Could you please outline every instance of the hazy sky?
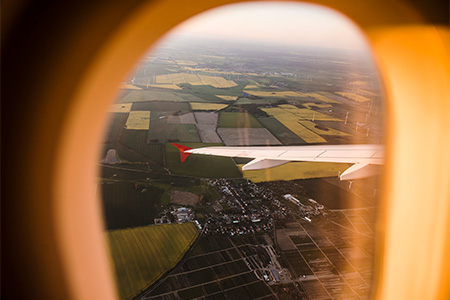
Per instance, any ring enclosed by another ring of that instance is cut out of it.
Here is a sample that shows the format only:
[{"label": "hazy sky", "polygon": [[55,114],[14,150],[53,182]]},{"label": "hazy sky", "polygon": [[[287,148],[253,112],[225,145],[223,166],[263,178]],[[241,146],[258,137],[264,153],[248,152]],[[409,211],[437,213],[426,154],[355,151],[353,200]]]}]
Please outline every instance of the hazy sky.
[{"label": "hazy sky", "polygon": [[230,37],[252,41],[266,41],[290,44],[359,50],[365,48],[365,40],[357,27],[348,19],[342,15],[330,9],[316,5],[287,2],[258,2],[228,5],[211,10],[196,16],[179,25],[174,31],[184,34],[192,34],[201,36]]}]

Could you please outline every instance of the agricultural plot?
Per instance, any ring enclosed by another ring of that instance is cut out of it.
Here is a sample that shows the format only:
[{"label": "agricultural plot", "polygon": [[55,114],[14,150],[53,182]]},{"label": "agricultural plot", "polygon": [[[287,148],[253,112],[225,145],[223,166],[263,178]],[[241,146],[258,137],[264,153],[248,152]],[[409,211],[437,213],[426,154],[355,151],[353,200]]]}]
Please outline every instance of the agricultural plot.
[{"label": "agricultural plot", "polygon": [[108,230],[148,225],[154,223],[154,219],[157,215],[160,208],[160,198],[164,190],[152,186],[138,187],[133,183],[127,182],[116,182],[114,183],[104,183],[100,186],[103,197],[103,211],[105,216],[106,226]]},{"label": "agricultural plot", "polygon": [[330,108],[333,106],[329,104],[320,104],[309,102],[307,103],[301,103],[301,105],[307,107],[305,108],[311,109],[311,107],[314,107],[312,106],[319,108]]},{"label": "agricultural plot", "polygon": [[[185,162],[180,162],[180,152],[171,144],[169,143],[165,145],[166,161],[166,166],[173,174],[193,176],[204,178],[242,178],[241,174],[231,158],[214,156],[196,155],[194,154],[189,156]],[[193,144],[187,143],[183,145],[193,148],[207,146],[217,146],[217,144]]]},{"label": "agricultural plot", "polygon": [[[156,300],[167,299],[265,299],[277,299],[273,294],[270,288],[262,281],[256,277],[255,272],[251,270],[238,252],[236,246],[232,244],[228,238],[208,237],[203,236],[192,250],[186,261],[173,273],[167,277],[154,289],[142,294],[143,298]],[[237,239],[232,242],[237,244]],[[253,256],[249,252],[248,257]],[[247,249],[251,248],[246,245]]]},{"label": "agricultural plot", "polygon": [[243,105],[253,104],[266,105],[274,103],[277,103],[279,100],[279,98],[272,97],[272,98],[255,99],[241,98],[233,103],[234,106]]},{"label": "agricultural plot", "polygon": [[258,89],[262,86],[255,84],[250,84],[245,86],[245,90],[252,89]]},{"label": "agricultural plot", "polygon": [[339,103],[341,102],[337,101],[336,100],[321,94],[322,93],[306,93],[298,92],[300,96],[305,97],[310,97],[315,99],[321,101],[328,103]]},{"label": "agricultural plot", "polygon": [[266,128],[218,128],[217,131],[218,134],[225,144],[227,146],[245,146],[268,145],[281,145],[281,142],[276,139]]},{"label": "agricultural plot", "polygon": [[287,111],[280,108],[260,108],[264,111],[270,115],[272,115],[281,123],[307,143],[325,143],[326,141],[325,139],[298,123],[300,117]]},{"label": "agricultural plot", "polygon": [[322,126],[318,126],[316,123],[309,121],[300,121],[298,122],[306,128],[320,135],[331,136],[351,136],[350,134],[340,131],[327,127]]},{"label": "agricultural plot", "polygon": [[165,273],[176,265],[196,239],[198,235],[197,227],[192,223],[186,223],[184,224],[173,224],[142,227],[130,229],[111,231],[107,233],[107,237],[115,267],[120,297],[122,299],[130,299],[137,295],[153,283]]},{"label": "agricultural plot", "polygon": [[173,92],[160,91],[152,90],[134,90],[124,96],[119,98],[118,101],[120,103],[133,103],[137,102],[156,101],[167,101],[182,102],[187,101],[180,97],[177,93]]},{"label": "agricultural plot", "polygon": [[[308,119],[311,120],[313,119],[319,121],[343,121],[341,120],[333,117],[310,109],[299,108],[295,106],[287,104],[283,104],[278,106],[280,108],[286,111],[296,115],[304,119]],[[278,111],[274,110],[272,114],[272,115],[276,115]],[[271,110],[270,108],[267,110]]]},{"label": "agricultural plot", "polygon": [[212,125],[216,126],[218,121],[219,114],[215,112],[194,112],[194,115],[198,125]]},{"label": "agricultural plot", "polygon": [[306,142],[290,130],[274,117],[266,117],[258,118],[258,121],[266,128],[284,145],[297,145],[306,144]]},{"label": "agricultural plot", "polygon": [[224,95],[215,95],[215,96],[228,101],[233,101],[237,99],[238,98],[234,96]]},{"label": "agricultural plot", "polygon": [[193,113],[189,112],[190,113],[179,114],[171,115],[167,116],[167,123],[170,124],[196,124],[196,121]]},{"label": "agricultural plot", "polygon": [[248,90],[244,90],[244,92],[254,96],[265,97],[279,97],[283,98],[288,97],[294,97],[298,98],[299,96],[300,95],[296,92],[292,91],[272,91],[274,92],[268,91],[258,91]]},{"label": "agricultural plot", "polygon": [[109,112],[114,113],[129,113],[131,109],[132,103],[127,103],[123,104],[114,104],[110,106]]},{"label": "agricultural plot", "polygon": [[244,178],[249,179],[253,182],[260,182],[284,180],[304,179],[328,177],[336,177],[348,168],[347,164],[336,163],[310,162],[291,162],[284,165],[279,166],[262,170],[243,171],[241,163],[238,166],[242,173]]},{"label": "agricultural plot", "polygon": [[[163,145],[157,144],[148,144],[147,141],[148,132],[141,130],[125,130],[119,140],[120,143],[130,149],[136,152],[142,156],[155,163],[161,165],[163,164]],[[119,149],[119,156],[123,152]],[[141,161],[141,159],[137,159],[136,161]]]},{"label": "agricultural plot", "polygon": [[131,111],[128,116],[125,126],[126,129],[143,130],[147,130],[149,129],[150,121],[150,111]]},{"label": "agricultural plot", "polygon": [[124,127],[126,122],[128,118],[128,114],[120,113],[110,113],[109,116],[109,122],[108,131],[105,136],[104,141],[107,143],[113,143],[117,141],[124,130]]},{"label": "agricultural plot", "polygon": [[159,84],[175,84],[175,85],[184,83],[188,83],[192,85],[210,85],[216,88],[227,88],[237,86],[237,85],[234,81],[228,80],[222,77],[214,76],[203,75],[199,75],[188,73],[173,73],[169,74],[160,75],[156,76],[156,83]]},{"label": "agricultural plot", "polygon": [[229,112],[223,112],[223,111],[219,113],[219,118],[217,126],[224,128],[262,128],[263,126],[251,115],[246,112],[245,113]]},{"label": "agricultural plot", "polygon": [[212,103],[196,102],[191,102],[190,105],[191,105],[191,109],[196,111],[207,110],[220,110],[225,108],[229,105],[227,104]]},{"label": "agricultural plot", "polygon": [[199,63],[192,61],[176,60],[174,61],[179,65],[195,66]]},{"label": "agricultural plot", "polygon": [[196,126],[200,138],[203,143],[222,143],[222,141],[216,131],[216,125],[203,125],[197,124]]},{"label": "agricultural plot", "polygon": [[181,142],[200,142],[201,140],[199,136],[195,124],[169,124],[165,118],[161,120],[156,120],[151,122],[150,130],[148,132],[148,143]]},{"label": "agricultural plot", "polygon": [[[177,95],[181,98],[188,102],[212,102],[210,101],[215,99],[213,98],[211,94],[201,95],[197,96],[192,93],[182,91],[184,92],[178,92]],[[207,86],[205,86],[200,86],[200,88],[203,88]],[[210,87],[213,89],[215,88]]]},{"label": "agricultural plot", "polygon": [[181,90],[181,87],[177,86],[179,85],[171,84],[150,84],[146,86],[148,86],[158,88],[168,89],[177,90]]},{"label": "agricultural plot", "polygon": [[147,102],[141,102],[133,103],[132,106],[131,110],[146,110],[153,111],[174,112],[188,112],[190,109],[189,103],[185,102],[180,102],[160,101],[151,101]]},{"label": "agricultural plot", "polygon": [[357,102],[366,102],[370,101],[370,99],[366,97],[359,94],[346,92],[336,92],[336,94],[340,95],[346,98],[353,100]]}]

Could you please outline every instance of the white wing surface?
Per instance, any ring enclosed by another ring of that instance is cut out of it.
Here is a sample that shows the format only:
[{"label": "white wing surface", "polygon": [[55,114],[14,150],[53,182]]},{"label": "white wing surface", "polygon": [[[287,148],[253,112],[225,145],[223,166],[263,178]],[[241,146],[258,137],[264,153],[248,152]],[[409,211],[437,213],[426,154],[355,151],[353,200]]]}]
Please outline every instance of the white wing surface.
[{"label": "white wing surface", "polygon": [[179,149],[182,156],[185,160],[189,154],[195,154],[236,157],[254,158],[252,161],[243,166],[243,170],[256,170],[268,168],[281,165],[288,162],[295,161],[326,162],[348,163],[355,164],[340,175],[341,180],[348,180],[370,176],[379,170],[377,166],[384,164],[384,153],[383,146],[378,144],[362,145],[328,145],[306,146],[281,146],[259,147],[208,147],[192,149],[177,144],[173,144]]}]

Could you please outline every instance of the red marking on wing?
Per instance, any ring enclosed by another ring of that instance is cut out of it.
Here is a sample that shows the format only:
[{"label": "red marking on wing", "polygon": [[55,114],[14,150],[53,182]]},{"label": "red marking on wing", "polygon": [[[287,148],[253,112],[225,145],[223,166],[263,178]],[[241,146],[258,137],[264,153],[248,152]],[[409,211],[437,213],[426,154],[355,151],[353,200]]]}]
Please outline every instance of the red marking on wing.
[{"label": "red marking on wing", "polygon": [[175,143],[172,143],[172,145],[176,147],[180,152],[180,158],[181,162],[184,162],[191,153],[185,153],[185,151],[192,149],[192,148]]}]

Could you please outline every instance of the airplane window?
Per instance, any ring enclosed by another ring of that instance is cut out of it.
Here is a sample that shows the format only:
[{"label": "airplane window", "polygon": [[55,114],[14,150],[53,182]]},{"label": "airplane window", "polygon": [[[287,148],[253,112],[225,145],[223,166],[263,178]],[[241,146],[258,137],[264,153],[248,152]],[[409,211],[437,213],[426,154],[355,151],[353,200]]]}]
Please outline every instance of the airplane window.
[{"label": "airplane window", "polygon": [[230,5],[206,12],[178,26],[147,53],[121,86],[116,102],[110,109],[110,126],[105,136],[99,188],[102,194],[106,230],[121,299],[366,299],[370,296],[373,273],[375,230],[380,174],[383,162],[383,91],[374,61],[363,36],[349,20],[332,10],[314,5],[264,2]]}]

